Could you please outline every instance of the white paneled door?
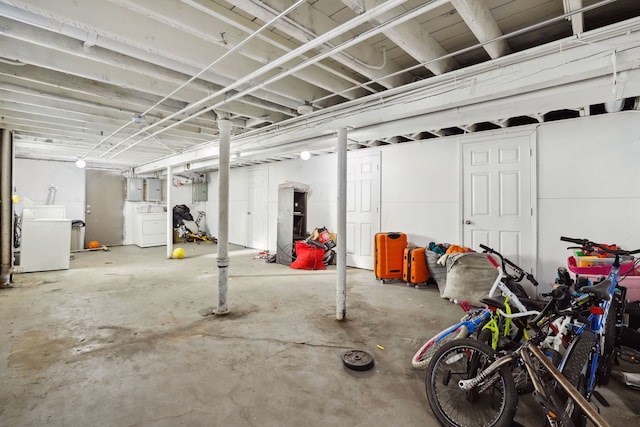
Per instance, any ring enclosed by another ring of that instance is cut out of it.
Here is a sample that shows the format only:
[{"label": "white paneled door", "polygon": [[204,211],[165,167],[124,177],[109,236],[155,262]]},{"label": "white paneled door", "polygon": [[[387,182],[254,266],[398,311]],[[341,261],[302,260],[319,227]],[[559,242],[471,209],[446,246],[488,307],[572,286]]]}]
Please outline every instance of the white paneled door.
[{"label": "white paneled door", "polygon": [[[364,155],[348,153],[347,170],[347,234],[346,238],[347,252],[347,266],[373,270],[373,252],[374,236],[380,229],[379,211],[380,195],[380,153]],[[338,239],[343,237],[338,235]]]},{"label": "white paneled door", "polygon": [[268,187],[269,184],[267,168],[249,169],[248,180],[248,223],[247,246],[256,249],[264,249],[268,248]]},{"label": "white paneled door", "polygon": [[534,185],[535,181],[532,173],[535,169],[533,158],[534,133],[515,135],[506,135],[488,140],[462,144],[463,168],[463,213],[464,245],[480,251],[479,244],[484,244],[497,250],[527,271],[532,272],[535,265],[535,227],[532,197],[535,193]]}]

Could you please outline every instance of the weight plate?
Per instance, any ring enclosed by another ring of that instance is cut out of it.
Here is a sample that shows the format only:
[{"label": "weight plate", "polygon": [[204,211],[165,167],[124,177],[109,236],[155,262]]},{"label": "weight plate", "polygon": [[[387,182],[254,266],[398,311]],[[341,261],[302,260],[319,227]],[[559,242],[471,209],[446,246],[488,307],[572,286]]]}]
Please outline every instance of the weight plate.
[{"label": "weight plate", "polygon": [[368,353],[364,351],[360,350],[347,350],[342,356],[342,360],[344,365],[352,370],[363,371],[370,369],[374,366],[374,360],[372,356]]}]

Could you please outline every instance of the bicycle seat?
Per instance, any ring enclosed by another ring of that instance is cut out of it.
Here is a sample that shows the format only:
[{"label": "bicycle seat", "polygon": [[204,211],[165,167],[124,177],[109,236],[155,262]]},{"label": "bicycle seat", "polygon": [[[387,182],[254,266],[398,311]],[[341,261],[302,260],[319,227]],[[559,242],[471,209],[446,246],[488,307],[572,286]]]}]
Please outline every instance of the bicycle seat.
[{"label": "bicycle seat", "polygon": [[[480,299],[481,303],[490,307],[498,308],[499,309],[503,311],[506,311],[506,307],[504,303],[504,299],[499,297],[485,297]],[[517,311],[516,307],[512,307],[512,311]]]},{"label": "bicycle seat", "polygon": [[604,300],[609,300],[610,298],[609,289],[611,285],[611,279],[607,279],[595,285],[589,286],[585,286],[580,288],[580,292],[589,294],[594,296],[599,299]]}]

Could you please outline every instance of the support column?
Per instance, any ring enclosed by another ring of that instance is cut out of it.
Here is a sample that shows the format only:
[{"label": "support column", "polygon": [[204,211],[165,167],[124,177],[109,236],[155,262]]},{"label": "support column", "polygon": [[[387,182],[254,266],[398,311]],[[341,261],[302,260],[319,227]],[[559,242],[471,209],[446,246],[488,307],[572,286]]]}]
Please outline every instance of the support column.
[{"label": "support column", "polygon": [[218,216],[218,255],[217,259],[218,273],[218,305],[216,313],[217,315],[230,313],[227,305],[228,271],[229,262],[228,251],[229,206],[229,187],[230,135],[232,126],[231,121],[225,118],[221,118],[217,120],[220,133],[219,152],[219,164],[218,203],[219,207]]},{"label": "support column", "polygon": [[171,259],[173,252],[173,211],[171,194],[173,177],[172,174],[172,166],[167,166],[166,176],[167,174],[166,183],[166,195],[167,217],[167,241],[166,245],[167,251],[167,259]]},{"label": "support column", "polygon": [[346,316],[346,257],[347,253],[346,240],[346,235],[347,231],[346,226],[346,211],[347,205],[346,201],[347,191],[347,130],[341,127],[338,131],[337,155],[338,153],[337,166],[338,197],[337,212],[337,259],[336,320],[344,320]]},{"label": "support column", "polygon": [[0,287],[10,286],[12,275],[12,258],[13,254],[12,247],[13,213],[12,190],[13,140],[11,131],[4,129],[0,129],[1,134],[0,145]]}]

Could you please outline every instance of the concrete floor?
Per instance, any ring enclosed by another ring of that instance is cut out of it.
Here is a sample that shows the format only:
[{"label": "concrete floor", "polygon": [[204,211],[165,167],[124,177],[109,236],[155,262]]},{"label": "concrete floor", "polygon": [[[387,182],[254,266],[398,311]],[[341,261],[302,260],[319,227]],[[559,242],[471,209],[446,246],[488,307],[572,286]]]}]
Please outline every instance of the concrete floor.
[{"label": "concrete floor", "polygon": [[[439,298],[436,288],[415,289],[400,283],[381,285],[369,270],[348,270],[347,321],[335,321],[335,267],[325,271],[301,271],[255,259],[257,251],[232,247],[228,301],[232,313],[223,317],[202,317],[197,311],[217,303],[215,245],[184,243],[188,255],[182,260],[165,260],[166,247],[140,249],[134,245],[74,254],[70,270],[16,275],[14,289],[0,291],[0,357],[4,362],[0,377],[0,426],[292,426],[426,426],[437,425],[425,397],[423,371],[413,370],[409,360],[418,347],[436,332],[458,320],[462,312],[457,306]],[[614,426],[639,424],[640,394],[614,381],[602,392],[613,405],[601,411]],[[371,371],[358,372],[342,367],[341,353],[353,348],[371,351],[377,364]],[[525,425],[540,425],[539,411],[529,398],[521,399],[517,420]]]}]

